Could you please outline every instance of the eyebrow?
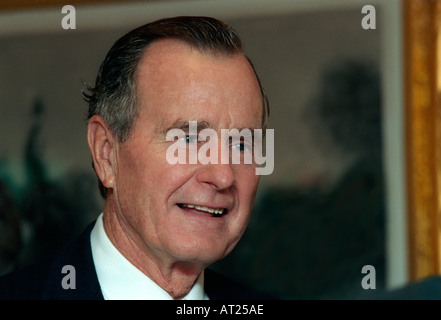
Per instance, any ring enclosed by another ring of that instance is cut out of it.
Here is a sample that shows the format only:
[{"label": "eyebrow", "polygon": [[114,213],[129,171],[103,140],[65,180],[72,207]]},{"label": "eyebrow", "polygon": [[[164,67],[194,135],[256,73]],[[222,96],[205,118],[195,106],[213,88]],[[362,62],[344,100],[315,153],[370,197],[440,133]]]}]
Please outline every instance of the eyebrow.
[{"label": "eyebrow", "polygon": [[[188,132],[189,130],[189,125],[190,121],[196,121],[197,123],[197,131],[198,133],[204,129],[211,129],[215,130],[214,128],[209,121],[203,120],[189,120],[180,118],[175,121],[169,126],[168,126],[162,130],[161,129],[161,133],[165,135],[172,129],[180,129],[184,131],[184,132]],[[254,128],[242,127],[240,128],[234,128],[236,129],[240,132],[244,129],[249,129],[251,132],[252,137],[254,137]],[[226,130],[232,130],[233,128],[232,129],[224,128]],[[260,129],[262,128],[258,128],[256,129]]]},{"label": "eyebrow", "polygon": [[167,127],[162,130],[162,133],[165,134],[172,129],[180,129],[184,131],[184,132],[188,132],[189,128],[189,125],[190,121],[196,121],[197,123],[197,128],[198,132],[204,129],[209,128],[213,128],[211,124],[207,121],[203,120],[193,120],[177,119],[177,120],[173,122],[170,126]]}]

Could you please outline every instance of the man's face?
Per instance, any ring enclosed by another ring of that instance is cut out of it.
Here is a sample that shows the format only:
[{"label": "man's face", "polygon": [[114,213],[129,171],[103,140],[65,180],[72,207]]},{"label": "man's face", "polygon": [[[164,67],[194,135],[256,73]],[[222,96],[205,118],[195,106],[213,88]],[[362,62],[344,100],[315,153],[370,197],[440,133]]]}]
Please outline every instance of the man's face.
[{"label": "man's face", "polygon": [[[216,57],[191,48],[187,44],[174,40],[159,40],[149,47],[140,62],[136,73],[137,95],[141,109],[130,138],[117,146],[117,164],[113,191],[118,216],[127,234],[146,252],[162,259],[209,264],[227,255],[234,247],[242,235],[249,220],[259,180],[254,164],[205,164],[169,164],[165,154],[173,141],[166,141],[167,131],[193,120],[208,125],[218,133],[220,149],[221,129],[261,128],[262,118],[262,97],[254,72],[244,56],[238,54],[231,57]],[[196,209],[195,206],[226,210],[222,217],[214,217],[212,213]]]}]

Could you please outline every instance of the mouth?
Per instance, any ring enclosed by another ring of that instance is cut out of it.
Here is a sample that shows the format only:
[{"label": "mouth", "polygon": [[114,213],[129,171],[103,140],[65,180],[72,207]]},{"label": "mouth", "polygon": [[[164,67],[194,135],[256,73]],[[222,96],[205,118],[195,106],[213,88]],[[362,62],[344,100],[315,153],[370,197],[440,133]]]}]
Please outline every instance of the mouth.
[{"label": "mouth", "polygon": [[203,206],[196,205],[192,204],[178,203],[177,205],[182,209],[187,211],[201,215],[209,216],[218,218],[221,217],[226,214],[228,210],[225,208],[214,208]]}]

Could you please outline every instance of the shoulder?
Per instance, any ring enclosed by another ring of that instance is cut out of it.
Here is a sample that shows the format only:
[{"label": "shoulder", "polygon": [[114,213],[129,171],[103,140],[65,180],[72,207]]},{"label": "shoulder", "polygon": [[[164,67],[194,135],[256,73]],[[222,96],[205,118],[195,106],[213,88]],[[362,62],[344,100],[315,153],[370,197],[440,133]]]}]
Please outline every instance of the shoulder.
[{"label": "shoulder", "polygon": [[0,277],[0,299],[13,299],[11,300],[20,299],[43,299],[42,295],[40,294],[43,290],[44,279],[48,279],[51,268],[51,263],[49,259],[45,259],[34,264],[19,270],[10,273]]},{"label": "shoulder", "polygon": [[[101,291],[93,262],[90,243],[90,232],[93,226],[92,222],[78,238],[69,244],[62,250],[52,255],[29,266],[0,277],[0,299],[15,300],[68,299],[87,299],[100,298]],[[70,282],[73,281],[72,285],[67,286],[62,284],[66,276]]]},{"label": "shoulder", "polygon": [[231,279],[221,274],[210,269],[206,269],[204,277],[205,277],[205,290],[208,296],[212,300],[275,300],[276,298],[268,294],[250,287],[239,282]]},{"label": "shoulder", "polygon": [[369,298],[379,300],[441,300],[441,276],[430,276],[420,280],[395,289],[374,295]]}]

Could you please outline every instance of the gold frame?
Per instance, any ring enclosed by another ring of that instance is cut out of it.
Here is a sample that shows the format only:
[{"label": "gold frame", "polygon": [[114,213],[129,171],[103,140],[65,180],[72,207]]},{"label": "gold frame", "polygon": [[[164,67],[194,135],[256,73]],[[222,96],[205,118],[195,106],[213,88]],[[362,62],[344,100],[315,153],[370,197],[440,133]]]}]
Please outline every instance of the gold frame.
[{"label": "gold frame", "polygon": [[440,212],[441,202],[439,186],[441,174],[440,126],[441,128],[439,89],[439,76],[438,67],[440,27],[439,23],[441,0],[403,0],[404,24],[405,91],[406,139],[407,202],[408,210],[408,245],[409,281],[415,281],[432,275],[441,274],[440,252],[441,244]]}]

